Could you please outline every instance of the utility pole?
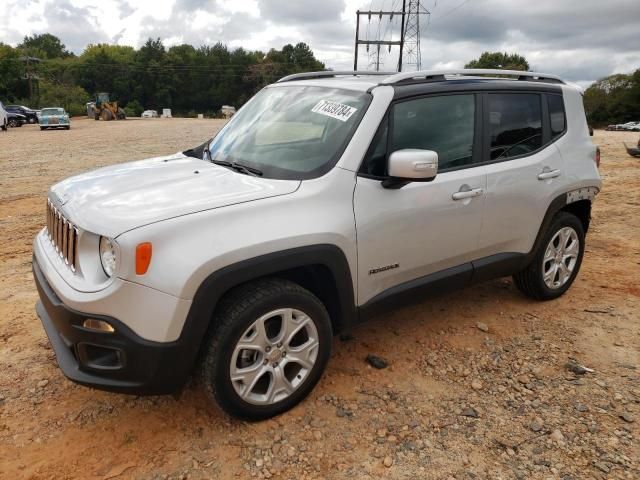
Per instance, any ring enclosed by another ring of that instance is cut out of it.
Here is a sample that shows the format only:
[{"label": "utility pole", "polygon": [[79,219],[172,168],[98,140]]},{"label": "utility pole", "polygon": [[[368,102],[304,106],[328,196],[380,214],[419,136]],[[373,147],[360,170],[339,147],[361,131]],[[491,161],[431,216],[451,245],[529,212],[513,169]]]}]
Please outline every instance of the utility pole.
[{"label": "utility pole", "polygon": [[358,10],[356,13],[356,33],[354,55],[354,71],[357,71],[358,59],[358,49],[359,45],[366,45],[366,46],[368,52],[371,45],[375,46],[377,50],[377,59],[375,62],[376,69],[379,70],[380,64],[380,46],[388,46],[389,50],[393,46],[401,46],[402,39],[397,41],[376,39],[375,40],[367,39],[360,39],[359,34],[360,20],[361,16],[367,16],[370,22],[372,15],[378,16],[381,22],[384,17],[389,17],[389,21],[392,21],[394,15],[402,15],[402,12],[394,11],[362,11]]},{"label": "utility pole", "polygon": [[[368,53],[371,46],[376,47],[375,57],[370,62],[370,66],[374,67],[377,72],[380,68],[380,52],[381,46],[387,46],[390,52],[393,46],[399,46],[398,71],[402,71],[403,65],[412,66],[418,70],[421,69],[420,34],[420,15],[430,15],[429,11],[423,7],[420,0],[402,0],[402,11],[370,11],[356,11],[356,30],[354,50],[354,71],[358,71],[358,57],[359,45],[365,45]],[[381,23],[387,16],[390,23],[394,16],[401,16],[400,40],[386,40],[379,38],[379,29],[377,38],[373,39],[368,38],[360,39],[360,25],[362,16],[367,16],[370,23],[372,16],[377,16]]]},{"label": "utility pole", "polygon": [[23,77],[23,79],[27,80],[29,89],[29,98],[32,103],[34,100],[37,104],[39,101],[39,82],[40,78],[37,74],[35,70],[36,65],[41,61],[39,58],[27,56],[24,56],[19,59],[25,63],[25,74]]},{"label": "utility pole", "polygon": [[401,40],[399,52],[398,67],[398,72],[402,72],[402,65],[403,53],[405,33],[405,27],[406,5],[406,0],[403,0],[402,10],[401,17]]}]

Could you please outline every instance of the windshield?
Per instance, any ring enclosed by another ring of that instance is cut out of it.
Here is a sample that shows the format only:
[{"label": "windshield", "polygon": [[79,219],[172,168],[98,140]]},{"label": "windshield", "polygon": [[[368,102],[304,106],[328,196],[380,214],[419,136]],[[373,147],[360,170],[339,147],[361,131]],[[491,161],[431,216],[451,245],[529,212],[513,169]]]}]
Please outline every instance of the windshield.
[{"label": "windshield", "polygon": [[63,115],[64,113],[63,109],[59,108],[47,108],[42,110],[41,114],[44,115]]},{"label": "windshield", "polygon": [[369,94],[332,88],[294,86],[265,88],[242,108],[211,142],[209,147],[212,161],[231,162],[258,169],[264,177],[286,179],[305,179],[317,177],[329,171],[335,164],[355,130],[370,100]]}]

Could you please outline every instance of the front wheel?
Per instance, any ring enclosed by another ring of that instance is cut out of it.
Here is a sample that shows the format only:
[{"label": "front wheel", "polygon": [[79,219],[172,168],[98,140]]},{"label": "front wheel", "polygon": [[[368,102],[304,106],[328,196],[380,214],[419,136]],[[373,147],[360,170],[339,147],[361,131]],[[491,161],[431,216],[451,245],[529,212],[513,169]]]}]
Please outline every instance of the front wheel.
[{"label": "front wheel", "polygon": [[8,126],[12,127],[12,128],[16,127],[21,126],[20,122],[17,120],[13,118],[8,121]]},{"label": "front wheel", "polygon": [[1,127],[0,126],[1,130],[6,131],[7,129],[7,123],[6,119],[5,119]]},{"label": "front wheel", "polygon": [[271,417],[288,410],[305,398],[319,380],[330,356],[332,332],[329,316],[322,302],[309,291],[292,282],[274,278],[248,283],[233,290],[222,299],[213,320],[214,327],[205,351],[202,372],[202,380],[207,390],[226,413],[246,420],[259,420]]},{"label": "front wheel", "polygon": [[531,263],[522,271],[513,276],[515,284],[525,295],[538,300],[549,300],[557,298],[567,291],[575,279],[580,268],[584,252],[585,236],[584,228],[581,221],[574,215],[567,212],[559,212],[552,221],[539,246]]}]

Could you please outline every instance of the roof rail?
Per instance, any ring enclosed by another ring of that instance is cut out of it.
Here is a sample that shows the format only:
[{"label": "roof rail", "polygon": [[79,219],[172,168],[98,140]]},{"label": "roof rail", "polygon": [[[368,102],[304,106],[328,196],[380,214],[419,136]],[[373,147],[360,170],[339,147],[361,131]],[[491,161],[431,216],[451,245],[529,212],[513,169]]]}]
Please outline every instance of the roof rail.
[{"label": "roof rail", "polygon": [[286,76],[278,80],[277,83],[317,78],[341,76],[370,76],[374,75],[387,76],[394,75],[395,72],[362,71],[319,71],[315,72],[310,72],[298,73]]},{"label": "roof rail", "polygon": [[381,84],[388,85],[414,81],[444,81],[446,76],[482,76],[487,75],[512,76],[517,77],[517,80],[529,80],[552,83],[566,83],[562,78],[555,75],[534,72],[510,70],[490,69],[453,69],[449,70],[428,70],[412,72],[405,72],[394,74],[383,80]]}]

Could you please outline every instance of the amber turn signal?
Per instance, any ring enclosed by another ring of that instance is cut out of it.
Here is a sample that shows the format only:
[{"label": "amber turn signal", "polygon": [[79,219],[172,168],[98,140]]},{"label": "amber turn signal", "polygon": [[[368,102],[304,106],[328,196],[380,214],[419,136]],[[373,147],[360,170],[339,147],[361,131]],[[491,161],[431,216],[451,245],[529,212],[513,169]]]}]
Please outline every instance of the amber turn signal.
[{"label": "amber turn signal", "polygon": [[137,245],[136,250],[136,275],[144,275],[147,271],[149,267],[151,261],[152,255],[152,245],[150,242],[146,242]]}]

